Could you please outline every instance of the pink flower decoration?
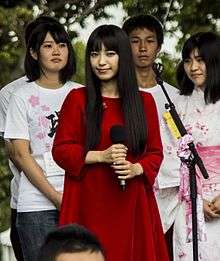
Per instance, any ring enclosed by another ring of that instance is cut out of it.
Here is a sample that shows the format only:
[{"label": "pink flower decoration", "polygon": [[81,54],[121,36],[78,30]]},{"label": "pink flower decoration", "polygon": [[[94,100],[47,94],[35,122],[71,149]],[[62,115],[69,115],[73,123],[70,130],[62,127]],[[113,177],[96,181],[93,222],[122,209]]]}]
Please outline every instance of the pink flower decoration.
[{"label": "pink flower decoration", "polygon": [[38,119],[38,126],[43,126],[41,127],[47,128],[49,125],[49,120],[44,116],[40,116]]},{"label": "pink flower decoration", "polygon": [[37,138],[41,140],[46,136],[45,133],[38,133],[36,136]]},{"label": "pink flower decoration", "polygon": [[28,100],[32,107],[34,107],[38,105],[39,105],[39,97],[32,95],[31,96]]}]

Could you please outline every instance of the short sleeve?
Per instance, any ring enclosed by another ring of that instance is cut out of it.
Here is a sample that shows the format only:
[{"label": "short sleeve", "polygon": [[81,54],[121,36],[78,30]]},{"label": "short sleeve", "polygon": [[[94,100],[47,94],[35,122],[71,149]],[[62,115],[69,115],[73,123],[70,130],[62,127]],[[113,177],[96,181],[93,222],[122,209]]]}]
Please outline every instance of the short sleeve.
[{"label": "short sleeve", "polygon": [[9,105],[7,113],[5,129],[4,138],[13,139],[24,139],[29,140],[30,138],[29,134],[28,121],[28,110],[27,105],[22,97],[15,95],[17,94],[12,94],[9,104]]}]

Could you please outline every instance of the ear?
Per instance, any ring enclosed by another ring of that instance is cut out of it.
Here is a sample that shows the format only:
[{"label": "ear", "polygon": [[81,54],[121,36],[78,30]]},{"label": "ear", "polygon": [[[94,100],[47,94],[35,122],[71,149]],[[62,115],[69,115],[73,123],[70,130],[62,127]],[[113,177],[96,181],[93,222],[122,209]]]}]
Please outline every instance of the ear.
[{"label": "ear", "polygon": [[157,51],[158,54],[161,50],[161,46],[158,46]]},{"label": "ear", "polygon": [[33,59],[38,60],[38,56],[36,52],[35,53],[31,47],[30,49],[30,53]]}]

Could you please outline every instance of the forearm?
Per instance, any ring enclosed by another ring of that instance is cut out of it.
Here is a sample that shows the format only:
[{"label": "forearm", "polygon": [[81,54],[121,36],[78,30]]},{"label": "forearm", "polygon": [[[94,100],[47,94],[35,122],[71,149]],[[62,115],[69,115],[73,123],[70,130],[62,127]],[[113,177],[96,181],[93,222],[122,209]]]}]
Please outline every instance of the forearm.
[{"label": "forearm", "polygon": [[31,183],[34,186],[45,195],[46,199],[47,198],[56,205],[57,205],[57,201],[58,193],[54,188],[48,181],[42,169],[30,154],[15,154],[15,159],[17,163],[21,168],[21,169],[25,175]]},{"label": "forearm", "polygon": [[5,149],[8,157],[13,163],[18,170],[20,172],[21,172],[21,168],[15,158],[15,153],[12,143],[9,141],[5,141]]},{"label": "forearm", "polygon": [[102,161],[102,151],[88,151],[85,158],[85,163],[88,164],[101,163]]}]

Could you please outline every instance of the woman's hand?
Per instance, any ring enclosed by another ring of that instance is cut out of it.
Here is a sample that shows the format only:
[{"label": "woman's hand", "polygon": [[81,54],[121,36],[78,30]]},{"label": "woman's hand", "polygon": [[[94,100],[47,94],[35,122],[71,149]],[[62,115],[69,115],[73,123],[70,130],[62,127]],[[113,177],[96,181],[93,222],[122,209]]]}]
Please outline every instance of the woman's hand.
[{"label": "woman's hand", "polygon": [[126,158],[128,148],[125,145],[121,144],[114,144],[107,149],[103,151],[100,151],[100,162],[107,163],[112,163]]},{"label": "woman's hand", "polygon": [[143,170],[142,166],[138,163],[133,164],[133,163],[124,159],[116,161],[115,161],[112,166],[112,169],[113,167],[115,173],[117,174],[119,179],[130,179],[140,175],[143,174]]},{"label": "woman's hand", "polygon": [[220,217],[220,215],[215,213],[213,210],[214,206],[213,203],[206,200],[203,200],[203,209],[206,222],[207,221],[211,221],[213,218]]},{"label": "woman's hand", "polygon": [[60,210],[61,206],[63,193],[57,191],[54,193],[53,200],[53,204],[56,206],[57,210]]},{"label": "woman's hand", "polygon": [[213,199],[211,203],[212,203],[212,209],[211,207],[212,211],[216,214],[219,214],[220,216],[220,195],[217,196]]}]

